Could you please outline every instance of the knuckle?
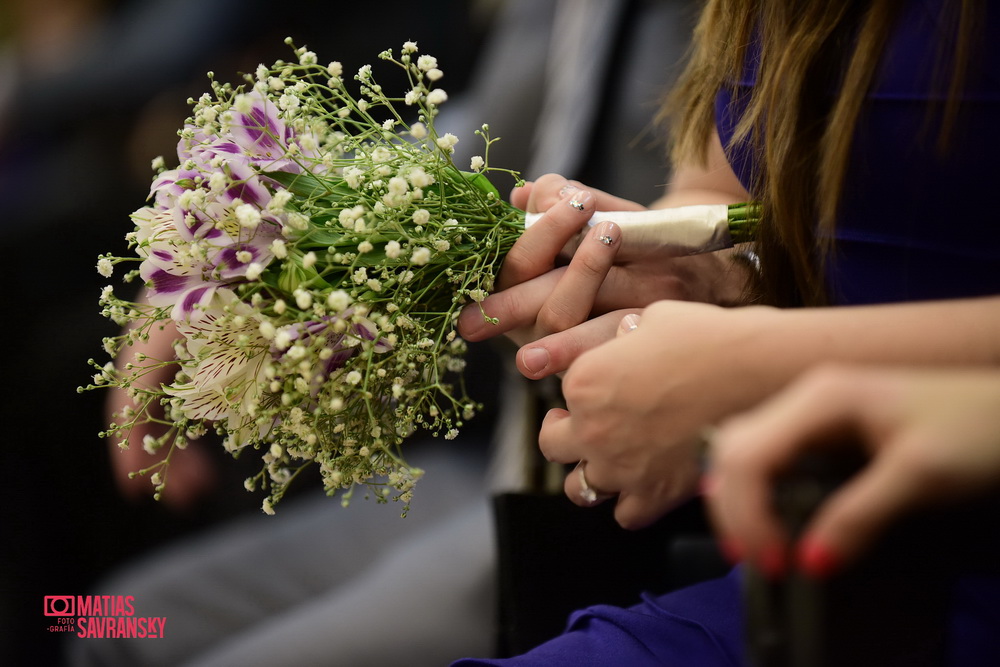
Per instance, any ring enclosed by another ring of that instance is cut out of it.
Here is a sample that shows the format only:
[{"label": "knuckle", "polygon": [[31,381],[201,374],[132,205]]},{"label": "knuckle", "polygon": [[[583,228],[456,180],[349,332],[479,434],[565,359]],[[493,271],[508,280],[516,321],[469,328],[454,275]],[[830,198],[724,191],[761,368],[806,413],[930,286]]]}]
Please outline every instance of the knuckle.
[{"label": "knuckle", "polygon": [[[602,279],[609,269],[612,263],[610,253],[582,252],[578,251],[571,265],[572,270],[585,279]],[[595,246],[600,245],[595,243]]]},{"label": "knuckle", "polygon": [[542,307],[538,314],[537,321],[540,327],[549,332],[562,332],[580,323],[581,319],[573,310],[571,303],[561,299],[549,299]]}]

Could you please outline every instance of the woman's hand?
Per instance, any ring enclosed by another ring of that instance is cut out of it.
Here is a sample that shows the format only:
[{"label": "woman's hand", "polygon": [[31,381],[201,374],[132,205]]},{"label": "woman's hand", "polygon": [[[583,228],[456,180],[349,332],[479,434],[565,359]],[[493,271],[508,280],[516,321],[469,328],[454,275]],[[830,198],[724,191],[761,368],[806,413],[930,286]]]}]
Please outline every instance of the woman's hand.
[{"label": "woman's hand", "polygon": [[[545,418],[538,442],[546,459],[562,463],[585,461],[584,475],[588,485],[601,495],[618,495],[615,519],[626,528],[638,528],[649,524],[695,493],[700,475],[699,443],[702,430],[726,415],[750,407],[775,388],[776,379],[768,376],[768,368],[750,352],[754,342],[767,335],[782,311],[761,307],[726,309],[711,305],[664,301],[649,306],[640,317],[632,313],[621,319],[618,338],[580,355],[565,374],[562,387],[568,410],[551,410]],[[550,358],[558,358],[572,332],[561,332],[541,340],[519,353],[522,367],[530,349],[543,348]],[[564,488],[569,498],[580,505],[592,504],[582,494],[581,475],[576,471],[567,476]]]},{"label": "woman's hand", "polygon": [[712,468],[705,485],[711,511],[725,549],[733,559],[745,558],[766,573],[778,576],[787,566],[788,538],[771,509],[771,486],[775,476],[806,450],[843,444],[845,433],[861,439],[871,457],[869,464],[823,503],[794,549],[799,567],[812,576],[824,576],[857,557],[891,521],[914,507],[963,498],[1000,485],[1000,372],[973,370],[911,370],[836,366],[814,370],[754,411],[731,419],[720,428],[712,447]]},{"label": "woman's hand", "polygon": [[[153,496],[153,486],[148,475],[129,477],[131,473],[150,467],[163,459],[167,451],[152,455],[143,450],[144,437],[161,435],[164,429],[163,425],[146,422],[141,418],[129,432],[124,450],[119,444],[121,438],[115,437],[108,440],[109,458],[115,483],[124,497],[131,499]],[[196,440],[182,450],[176,450],[172,455],[168,470],[164,477],[167,482],[162,494],[162,500],[168,507],[179,511],[188,509],[215,484],[215,471],[210,457]],[[171,324],[162,329],[153,328],[148,339],[123,350],[118,360],[121,365],[134,360],[141,353],[152,359],[172,359],[174,354],[172,344],[179,335]],[[107,422],[120,421],[116,416],[124,409],[136,407],[124,389],[116,388],[110,390],[105,405]],[[148,388],[172,382],[177,370],[175,365],[168,363],[143,376],[142,381]],[[161,405],[150,406],[151,413],[162,418],[163,412]]]},{"label": "woman's hand", "polygon": [[[725,303],[738,301],[747,276],[743,267],[733,264],[725,252],[667,259],[654,253],[634,255],[619,261],[620,227],[606,222],[587,232],[585,225],[595,210],[643,210],[641,206],[550,174],[513,192],[512,203],[530,212],[545,211],[543,218],[527,229],[506,257],[497,282],[498,291],[481,303],[465,307],[459,320],[459,333],[470,342],[505,334],[520,345],[555,332],[564,331],[598,315],[625,308],[638,309],[654,301],[667,298]],[[486,322],[482,312],[499,320],[498,325]],[[574,251],[568,265],[564,266],[566,249]]]}]

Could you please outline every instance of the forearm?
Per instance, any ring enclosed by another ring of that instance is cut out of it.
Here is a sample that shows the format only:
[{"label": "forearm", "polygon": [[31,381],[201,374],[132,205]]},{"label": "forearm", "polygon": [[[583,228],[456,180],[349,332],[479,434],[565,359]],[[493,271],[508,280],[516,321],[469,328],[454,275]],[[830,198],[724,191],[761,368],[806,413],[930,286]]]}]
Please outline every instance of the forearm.
[{"label": "forearm", "polygon": [[748,201],[750,196],[730,166],[717,133],[713,135],[708,147],[705,164],[686,164],[676,165],[664,196],[653,203],[649,208],[666,208],[693,205],[714,204],[730,204]]},{"label": "forearm", "polygon": [[762,332],[756,346],[758,358],[772,363],[778,387],[815,364],[830,361],[918,365],[922,366],[993,365],[1000,363],[1000,296],[868,306],[778,310],[771,333]]}]

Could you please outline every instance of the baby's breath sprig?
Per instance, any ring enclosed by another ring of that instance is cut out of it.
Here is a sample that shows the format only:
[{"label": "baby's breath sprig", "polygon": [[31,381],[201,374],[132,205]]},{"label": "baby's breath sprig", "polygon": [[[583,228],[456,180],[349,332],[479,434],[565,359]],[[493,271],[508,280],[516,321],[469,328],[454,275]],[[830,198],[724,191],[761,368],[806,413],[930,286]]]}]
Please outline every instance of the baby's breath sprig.
[{"label": "baby's breath sprig", "polygon": [[[405,439],[420,428],[450,439],[477,410],[461,382],[466,344],[456,335],[455,324],[462,303],[482,301],[491,290],[501,260],[523,230],[524,215],[503,201],[485,175],[491,172],[517,173],[488,165],[489,148],[495,140],[483,125],[484,154],[462,170],[451,159],[458,137],[437,131],[433,122],[446,98],[437,61],[406,42],[398,56],[386,50],[378,58],[405,71],[409,87],[400,96],[389,97],[366,64],[354,75],[359,93],[349,92],[341,63],[319,64],[315,53],[291,43],[296,60],[260,66],[239,85],[218,82],[209,74],[211,92],[191,101],[192,113],[179,135],[177,168],[155,159],[150,204],[134,213],[133,258],[101,255],[97,270],[109,277],[120,262],[137,261],[145,289],[143,301],[122,300],[107,287],[100,298],[104,314],[125,329],[105,342],[105,350],[120,363],[93,364],[97,372],[88,388],[109,387],[125,391],[133,400],[104,434],[126,443],[134,428],[161,428],[143,439],[148,453],[165,452],[163,460],[137,473],[150,475],[157,495],[165,488],[172,452],[212,428],[234,455],[252,449],[262,457],[262,472],[247,480],[247,489],[265,489],[264,511],[269,513],[305,466],[318,465],[327,493],[340,493],[345,503],[359,485],[372,491],[377,499],[409,501],[422,471],[407,465],[401,449]],[[142,352],[123,365],[123,352],[165,336],[173,339],[174,358],[157,359]],[[157,384],[149,380],[166,371],[171,380]]]}]

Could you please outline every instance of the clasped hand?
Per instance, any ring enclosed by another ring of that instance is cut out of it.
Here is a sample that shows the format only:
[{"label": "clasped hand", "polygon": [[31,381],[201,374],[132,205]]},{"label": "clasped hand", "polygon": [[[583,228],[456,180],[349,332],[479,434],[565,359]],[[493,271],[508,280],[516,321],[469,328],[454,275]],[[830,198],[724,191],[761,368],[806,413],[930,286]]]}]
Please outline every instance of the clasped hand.
[{"label": "clasped hand", "polygon": [[[569,410],[552,410],[546,417],[538,441],[545,457],[563,464],[587,460],[586,476],[596,490],[619,497],[615,517],[624,527],[638,527],[650,523],[693,492],[699,475],[696,440],[700,427],[718,417],[725,402],[727,371],[717,347],[726,344],[702,332],[733,333],[726,321],[726,308],[665,300],[721,302],[727,288],[728,258],[716,253],[675,259],[640,253],[619,259],[621,229],[611,221],[599,224],[579,238],[594,210],[637,210],[643,207],[551,174],[514,191],[512,203],[530,212],[546,211],[540,221],[525,231],[508,255],[498,278],[499,291],[480,303],[466,306],[459,320],[459,333],[468,340],[477,341],[503,334],[520,346],[515,359],[520,372],[531,380],[565,372],[563,388]],[[632,323],[644,307],[660,301],[645,312],[639,330],[614,340],[623,320]],[[589,504],[580,494],[580,475],[569,474],[564,487],[573,502]],[[562,259],[564,248],[576,246],[568,264]],[[487,322],[482,313],[499,320],[498,325]]]}]

